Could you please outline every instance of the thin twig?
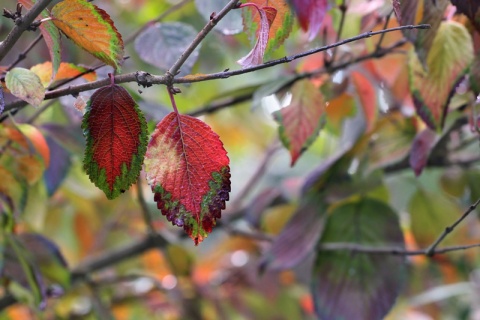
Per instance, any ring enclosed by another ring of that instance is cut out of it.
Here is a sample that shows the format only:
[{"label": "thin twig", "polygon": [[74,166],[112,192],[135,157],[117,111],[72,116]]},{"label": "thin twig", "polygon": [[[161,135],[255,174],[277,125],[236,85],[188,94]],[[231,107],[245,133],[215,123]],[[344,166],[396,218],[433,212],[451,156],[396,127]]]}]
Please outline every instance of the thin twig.
[{"label": "thin twig", "polygon": [[[276,65],[290,62],[297,59],[323,51],[327,50],[334,47],[384,33],[407,29],[427,29],[430,25],[409,25],[373,32],[369,32],[344,40],[340,42],[310,50],[299,54],[285,57],[277,60],[273,60],[257,66],[233,71],[227,71],[202,75],[189,75],[182,77],[174,78],[172,83],[191,83],[205,81],[228,78],[232,76],[240,75],[275,66]],[[83,84],[55,90],[46,93],[45,100],[53,99],[63,96],[82,92],[99,88],[109,84],[110,80],[106,78],[99,80]],[[115,76],[115,83],[138,82],[138,75],[139,71]],[[149,80],[151,84],[169,84],[168,76],[161,75],[149,75]],[[15,100],[4,107],[4,112],[24,107],[27,103],[22,100]],[[384,50],[381,55],[388,54]],[[348,65],[352,62],[348,62],[343,65]],[[377,53],[375,56],[378,57]],[[367,60],[368,58],[362,59]]]},{"label": "thin twig", "polygon": [[0,42],[0,62],[8,54],[20,37],[28,28],[35,19],[48,5],[52,0],[40,0],[34,3],[34,4],[28,12],[16,21],[15,25],[7,36],[3,42]]},{"label": "thin twig", "polygon": [[193,1],[191,0],[184,0],[174,5],[169,8],[157,17],[149,21],[136,31],[128,36],[124,41],[125,46],[126,45],[130,43],[136,39],[138,35],[151,25],[157,22],[159,22],[166,18],[169,15],[177,11],[187,4]]},{"label": "thin twig", "polygon": [[[401,247],[383,247],[362,245],[355,243],[322,243],[318,248],[318,250],[323,251],[349,251],[358,253],[375,254],[389,255],[412,256],[418,255],[433,256],[428,253],[428,249],[408,250]],[[465,250],[480,247],[480,243],[475,244],[455,246],[450,246],[441,248],[434,250],[433,254],[443,254],[451,252]]]},{"label": "thin twig", "polygon": [[459,219],[458,219],[450,226],[446,227],[444,231],[442,233],[434,242],[428,249],[426,252],[426,255],[431,257],[432,256],[436,253],[437,253],[435,249],[445,237],[455,229],[457,225],[461,223],[470,213],[476,209],[476,208],[480,203],[480,199],[478,199],[475,203],[470,206]]},{"label": "thin twig", "polygon": [[[381,46],[385,37],[385,34],[382,34],[380,37],[379,41],[377,43],[375,51],[377,51],[381,50]],[[392,10],[387,16],[384,24],[382,29],[387,29],[388,27],[389,22],[392,14],[393,14],[393,8]]]},{"label": "thin twig", "polygon": [[17,64],[26,58],[28,54],[43,37],[41,34],[36,37],[22,53],[18,54],[17,59],[10,64],[6,69],[8,71],[15,67]]},{"label": "thin twig", "polygon": [[[339,25],[339,29],[337,33],[336,42],[339,42],[341,38],[341,34],[342,34],[346,18],[346,14],[348,7],[346,6],[346,2],[347,1],[343,0],[341,5],[339,5],[339,8],[341,12],[341,16]],[[338,50],[336,49],[339,47],[335,47],[333,50],[331,58],[327,61],[326,66],[328,66],[335,61],[336,55]],[[384,35],[383,33],[382,36]]]},{"label": "thin twig", "polygon": [[228,12],[236,7],[239,0],[232,0],[217,14],[212,16],[210,20],[204,27],[197,35],[187,48],[181,55],[171,68],[165,73],[170,76],[170,81],[177,74],[181,67],[196,48],[216,25]]}]

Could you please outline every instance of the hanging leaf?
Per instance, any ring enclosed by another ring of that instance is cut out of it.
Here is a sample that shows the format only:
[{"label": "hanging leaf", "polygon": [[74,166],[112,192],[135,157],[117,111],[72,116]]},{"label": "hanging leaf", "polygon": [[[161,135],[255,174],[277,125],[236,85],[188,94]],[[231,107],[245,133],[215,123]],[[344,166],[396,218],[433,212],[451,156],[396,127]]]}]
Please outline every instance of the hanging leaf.
[{"label": "hanging leaf", "polygon": [[[399,294],[405,275],[405,258],[401,256],[358,253],[344,250],[340,251],[318,251],[312,275],[313,283],[312,288],[316,312],[321,319],[382,319],[390,310]],[[403,248],[403,235],[400,228],[397,214],[387,205],[377,200],[364,198],[353,202],[346,202],[336,207],[329,215],[321,241],[320,245],[331,243],[354,243],[359,245],[376,246],[391,246]]]},{"label": "hanging leaf", "polygon": [[[62,62],[59,67],[57,72],[54,78],[52,78],[52,62],[48,61],[41,64],[38,64],[30,68],[30,70],[37,74],[41,81],[44,87],[48,87],[48,85],[52,82],[64,80],[78,76],[88,71],[86,68],[69,63]],[[89,81],[95,81],[97,77],[95,71],[92,71],[81,76],[86,80]]]},{"label": "hanging leaf", "polygon": [[[170,23],[158,23],[151,25],[142,32],[139,35],[135,40],[134,46],[136,51],[142,60],[165,71],[169,69],[177,60],[180,55],[184,52],[197,35],[197,31],[191,26],[187,24],[178,22]],[[182,67],[181,72],[182,75],[190,73],[199,55],[200,46],[197,46]]]},{"label": "hanging leaf", "polygon": [[37,107],[43,102],[45,95],[45,90],[42,84],[40,78],[36,74],[31,71],[27,69],[21,68],[14,68],[7,73],[5,79],[6,85],[12,94],[21,99],[27,102],[33,106]]},{"label": "hanging leaf", "polygon": [[412,93],[415,106],[418,114],[431,129],[437,130],[443,127],[448,105],[454,89],[458,83],[467,71],[473,59],[473,49],[471,36],[463,25],[452,21],[447,21],[442,23],[432,45],[431,49],[427,58],[426,71],[413,51],[410,51],[408,65],[409,69],[410,89]]},{"label": "hanging leaf", "polygon": [[237,61],[243,68],[245,68],[262,64],[265,52],[269,38],[270,28],[274,20],[277,13],[277,9],[270,7],[261,7],[261,8],[256,5],[250,5],[255,7],[259,15],[260,24],[257,33],[257,40],[253,48],[246,56],[242,58]]},{"label": "hanging leaf", "polygon": [[329,0],[291,0],[294,9],[301,27],[308,34],[309,41],[313,40],[320,30],[323,21],[327,11],[329,10]]},{"label": "hanging leaf", "polygon": [[303,80],[295,83],[292,88],[291,92],[293,97],[290,105],[280,110],[273,113],[274,118],[279,124],[279,134],[283,144],[290,152],[292,158],[291,165],[293,166],[299,157],[316,139],[324,123],[325,108],[323,98],[318,89],[308,80]]},{"label": "hanging leaf", "polygon": [[90,99],[83,120],[82,126],[87,142],[84,160],[84,168],[93,183],[102,190],[109,199],[113,199],[128,189],[136,180],[140,172],[146,150],[147,138],[147,127],[145,118],[135,102],[125,89],[117,85],[113,84],[96,90]]},{"label": "hanging leaf", "polygon": [[437,137],[436,132],[427,128],[422,131],[418,133],[412,143],[409,160],[409,164],[414,171],[416,176],[420,175],[426,165],[431,152],[433,148],[438,140]]},{"label": "hanging leaf", "polygon": [[[276,16],[271,24],[269,33],[268,42],[265,52],[265,57],[267,57],[275,51],[285,40],[291,32],[293,25],[293,16],[288,3],[284,0],[252,0],[248,3],[255,3],[259,7],[263,7],[268,6],[276,9]],[[255,40],[259,37],[261,21],[260,17],[261,17],[257,10],[251,10],[247,9],[242,11],[244,22],[244,28],[253,44]]]},{"label": "hanging leaf", "polygon": [[148,151],[145,158],[145,169],[148,181],[155,193],[155,199],[157,206],[172,224],[182,227],[194,241],[196,245],[208,236],[216,222],[221,216],[221,210],[225,208],[225,203],[229,198],[230,184],[229,161],[227,154],[217,134],[213,132],[207,124],[193,117],[172,112],[165,117],[157,126],[148,145]]},{"label": "hanging leaf", "polygon": [[65,0],[55,5],[52,10],[52,20],[56,27],[61,30],[64,34],[82,48],[102,61],[118,70],[123,59],[124,50],[122,38],[110,17],[106,12],[86,0]]},{"label": "hanging leaf", "polygon": [[[46,44],[52,61],[50,65],[51,69],[50,71],[51,79],[49,80],[53,81],[58,70],[60,66],[61,60],[61,55],[60,34],[59,30],[51,20],[46,20],[41,23],[39,27],[41,33]],[[25,8],[29,10],[33,6],[34,2],[30,0],[18,0]],[[47,18],[50,16],[47,10],[43,10],[41,14],[41,18]]]}]

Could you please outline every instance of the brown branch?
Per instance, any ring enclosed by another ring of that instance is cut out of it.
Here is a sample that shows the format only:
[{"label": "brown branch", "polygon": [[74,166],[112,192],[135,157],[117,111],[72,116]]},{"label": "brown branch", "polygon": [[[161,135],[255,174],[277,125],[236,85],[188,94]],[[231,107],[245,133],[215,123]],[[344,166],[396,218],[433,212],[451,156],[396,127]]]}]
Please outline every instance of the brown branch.
[{"label": "brown branch", "polygon": [[[333,48],[341,45],[384,33],[407,29],[427,29],[429,25],[409,25],[373,32],[369,32],[344,40],[340,42],[310,50],[302,53],[267,62],[258,66],[232,71],[227,71],[203,75],[190,75],[173,79],[173,83],[192,83],[196,82],[227,78],[256,71],[274,66],[280,64],[287,63],[300,58]],[[45,100],[52,99],[71,94],[75,95],[81,92],[96,89],[104,86],[110,84],[110,79],[106,78],[99,80],[83,84],[50,91],[46,93]],[[168,84],[168,77],[163,75],[153,75],[140,71],[115,76],[115,83],[120,84],[120,83],[135,82],[142,84],[140,77],[142,75],[148,78],[148,84]],[[22,100],[15,100],[4,107],[4,112],[24,107],[28,104]],[[374,55],[379,57],[387,53],[384,51]],[[337,67],[340,68],[347,66],[352,62],[348,62]],[[369,58],[365,58],[357,61],[360,62]]]},{"label": "brown branch", "polygon": [[3,42],[0,42],[0,62],[8,54],[23,33],[23,32],[27,30],[31,24],[35,19],[48,5],[52,0],[40,0],[35,3],[27,13],[20,18],[15,21],[15,25]]},{"label": "brown branch", "polygon": [[7,71],[12,69],[13,68],[20,62],[26,58],[28,54],[40,41],[43,37],[40,33],[33,41],[32,41],[24,51],[19,54],[18,55],[15,61],[14,61],[8,66],[6,67]]}]

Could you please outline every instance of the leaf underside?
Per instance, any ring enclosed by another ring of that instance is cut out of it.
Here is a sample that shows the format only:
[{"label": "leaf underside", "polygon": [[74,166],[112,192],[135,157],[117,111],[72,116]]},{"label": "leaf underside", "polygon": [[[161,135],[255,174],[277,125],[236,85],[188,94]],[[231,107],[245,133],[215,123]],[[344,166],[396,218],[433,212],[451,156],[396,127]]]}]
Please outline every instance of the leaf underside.
[{"label": "leaf underside", "polygon": [[155,193],[155,199],[157,206],[172,224],[182,227],[194,241],[196,245],[206,237],[221,216],[221,210],[225,208],[225,202],[229,199],[230,185],[229,160],[226,152],[217,134],[213,132],[207,124],[195,118],[185,115],[181,115],[171,112],[157,126],[148,145],[148,149],[145,159],[145,169],[148,181]]}]

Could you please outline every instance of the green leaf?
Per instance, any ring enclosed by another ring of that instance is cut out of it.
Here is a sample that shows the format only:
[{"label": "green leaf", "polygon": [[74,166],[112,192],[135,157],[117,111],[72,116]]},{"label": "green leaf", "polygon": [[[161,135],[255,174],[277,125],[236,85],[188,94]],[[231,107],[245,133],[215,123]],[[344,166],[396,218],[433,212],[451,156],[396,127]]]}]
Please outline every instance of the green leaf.
[{"label": "green leaf", "polygon": [[453,21],[446,21],[441,24],[439,30],[433,42],[426,61],[426,70],[422,65],[413,51],[409,51],[409,75],[410,89],[412,93],[415,106],[418,114],[432,130],[438,130],[443,127],[448,106],[453,90],[467,71],[473,59],[473,50],[472,39],[467,29],[462,25]]},{"label": "green leaf", "polygon": [[13,95],[29,103],[33,106],[37,107],[43,102],[45,95],[45,90],[43,86],[39,77],[33,72],[27,69],[21,68],[14,68],[7,73],[5,79],[6,85]]},{"label": "green leaf", "polygon": [[[356,253],[346,250],[338,251],[318,251],[314,265],[312,291],[317,314],[322,319],[382,319],[390,310],[399,294],[405,275],[405,258],[400,256],[362,253]],[[354,243],[359,245],[383,247],[388,245],[403,249],[403,236],[396,213],[384,203],[372,199],[365,198],[351,202],[347,202],[335,207],[327,220],[322,238],[319,244],[338,243]]]}]

